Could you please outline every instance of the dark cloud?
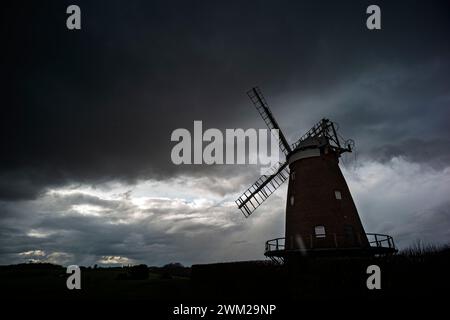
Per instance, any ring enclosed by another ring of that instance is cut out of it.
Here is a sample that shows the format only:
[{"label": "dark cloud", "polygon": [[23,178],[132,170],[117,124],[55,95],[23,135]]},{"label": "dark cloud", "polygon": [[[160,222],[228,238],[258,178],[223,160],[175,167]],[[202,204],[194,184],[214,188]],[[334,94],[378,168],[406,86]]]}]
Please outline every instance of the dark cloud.
[{"label": "dark cloud", "polygon": [[[180,172],[223,175],[229,171],[202,166],[176,167],[170,163],[170,133],[177,127],[191,128],[193,119],[203,120],[207,127],[264,127],[245,95],[245,90],[259,83],[274,103],[274,111],[290,136],[296,137],[321,117],[337,115],[347,130],[369,131],[372,126],[383,126],[384,137],[399,135],[411,117],[440,118],[448,114],[448,95],[442,96],[449,83],[448,4],[444,2],[382,2],[383,31],[369,33],[365,27],[365,9],[368,3],[302,2],[298,1],[243,3],[238,1],[179,3],[136,1],[131,4],[115,1],[105,3],[77,2],[82,9],[82,31],[70,33],[65,27],[65,9],[70,2],[56,1],[43,3],[10,4],[2,18],[6,43],[2,85],[5,90],[2,106],[2,142],[4,154],[0,161],[0,197],[11,199],[35,198],[45,187],[62,185],[72,182],[99,183],[110,180],[133,181],[140,178],[162,179]],[[354,92],[338,105],[333,100],[343,83],[351,83],[357,77],[364,83],[363,90],[391,96],[405,105],[415,102],[417,96],[438,93],[427,105],[399,108],[391,104],[384,108]],[[331,95],[320,115],[302,104],[312,97]],[[426,124],[413,123],[408,138],[420,138]],[[296,107],[277,104],[283,96],[298,97]],[[429,72],[429,61],[441,61],[442,69],[423,79]],[[363,142],[378,149],[386,143],[375,137]],[[387,82],[369,82],[386,74],[386,70],[393,70]],[[412,66],[424,69],[405,76],[402,71]],[[407,84],[400,90],[394,87],[399,77]],[[444,127],[428,128],[437,135]]]},{"label": "dark cloud", "polygon": [[450,140],[437,138],[439,139],[430,141],[426,141],[418,139],[411,139],[403,141],[398,144],[387,144],[375,150],[373,156],[376,159],[383,161],[387,161],[393,157],[401,156],[412,162],[424,163],[436,168],[443,168],[448,167],[450,160]]},{"label": "dark cloud", "polygon": [[[350,176],[350,183],[366,182],[355,191],[361,198],[362,218],[372,231],[406,234],[410,230],[436,241],[449,238],[442,228],[435,235],[416,226],[431,226],[448,218],[442,198],[433,198],[435,193],[420,188],[424,185],[444,193],[450,158],[449,142],[450,66],[450,6],[448,1],[431,1],[377,1],[382,10],[382,31],[367,31],[365,10],[371,2],[303,1],[192,1],[188,2],[142,1],[75,1],[82,8],[82,30],[74,32],[66,30],[66,7],[74,1],[54,1],[5,4],[1,16],[3,42],[0,83],[2,90],[0,133],[2,152],[0,159],[0,261],[4,263],[27,258],[90,264],[99,261],[132,261],[161,263],[178,260],[190,262],[260,257],[259,246],[266,240],[283,234],[284,190],[261,207],[258,214],[242,223],[242,217],[226,203],[257,178],[259,169],[254,166],[174,166],[170,159],[172,130],[179,128],[193,129],[193,120],[203,120],[204,128],[264,128],[264,124],[244,93],[255,84],[261,86],[278,121],[291,143],[321,118],[327,117],[339,123],[341,135],[356,141],[359,164],[368,178]],[[152,198],[150,208],[140,208],[126,196],[136,197],[135,188],[147,180],[155,182],[146,195]],[[112,183],[120,184],[123,195],[111,200],[79,190],[88,186],[101,189]],[[413,193],[413,198],[430,199],[430,206],[417,213],[404,193]],[[414,191],[390,190],[392,196],[384,204],[386,186],[397,185],[404,175],[410,178],[399,187],[416,186]],[[384,185],[373,186],[372,170],[383,177]],[[209,200],[207,204],[192,204],[195,197]],[[416,212],[419,216],[410,223],[405,223]],[[380,224],[378,207],[386,222]],[[412,239],[400,236],[405,245]],[[84,214],[78,206],[88,206]],[[70,193],[51,192],[71,189]]]}]

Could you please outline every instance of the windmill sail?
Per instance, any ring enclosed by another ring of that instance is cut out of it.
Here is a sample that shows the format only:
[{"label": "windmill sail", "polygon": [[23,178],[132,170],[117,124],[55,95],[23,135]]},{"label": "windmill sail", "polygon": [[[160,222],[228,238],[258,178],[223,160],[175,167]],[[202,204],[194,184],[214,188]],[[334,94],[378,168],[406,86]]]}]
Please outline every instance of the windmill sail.
[{"label": "windmill sail", "polygon": [[307,132],[291,146],[291,149],[294,150],[304,142],[310,139],[323,137],[332,149],[339,154],[352,151],[352,145],[355,143],[351,140],[344,141],[345,146],[343,147],[340,140],[335,127],[335,123],[327,119],[323,119],[317,123]]},{"label": "windmill sail", "polygon": [[280,148],[286,157],[291,152],[291,148],[287,141],[278,124],[273,116],[267,103],[259,88],[255,87],[247,92],[247,94],[253,103],[265,122],[269,129],[275,129],[279,130],[279,137],[280,139],[279,144]]},{"label": "windmill sail", "polygon": [[279,163],[270,169],[268,173],[263,175],[249,188],[238,198],[235,202],[246,218],[255,211],[274,191],[280,187],[283,182],[287,180],[289,176],[289,172],[288,161],[283,163]]}]

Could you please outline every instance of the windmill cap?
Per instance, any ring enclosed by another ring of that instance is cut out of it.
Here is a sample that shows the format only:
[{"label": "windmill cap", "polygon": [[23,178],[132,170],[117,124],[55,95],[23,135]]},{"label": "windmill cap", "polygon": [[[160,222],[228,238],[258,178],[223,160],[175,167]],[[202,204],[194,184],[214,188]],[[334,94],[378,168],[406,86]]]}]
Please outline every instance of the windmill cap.
[{"label": "windmill cap", "polygon": [[328,144],[328,139],[324,136],[312,136],[306,138],[299,143],[294,151],[301,151],[305,149],[318,148],[322,147]]}]

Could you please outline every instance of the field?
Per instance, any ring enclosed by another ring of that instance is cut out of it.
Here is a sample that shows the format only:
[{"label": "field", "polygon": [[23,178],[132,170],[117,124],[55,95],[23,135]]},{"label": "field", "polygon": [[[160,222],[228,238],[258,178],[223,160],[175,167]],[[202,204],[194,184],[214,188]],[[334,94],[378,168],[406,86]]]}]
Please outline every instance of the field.
[{"label": "field", "polygon": [[[48,264],[23,264],[0,267],[0,280],[3,291],[9,300],[144,300],[174,302],[178,301],[191,302],[239,301],[248,302],[310,301],[355,299],[372,301],[423,298],[431,298],[447,290],[449,284],[450,256],[450,248],[429,248],[425,250],[408,250],[392,256],[383,257],[359,258],[336,257],[330,258],[304,258],[289,265],[282,266],[266,261],[249,261],[201,265],[186,267],[174,264],[163,267],[148,267],[144,265],[129,267],[105,268],[81,267],[81,290],[67,290],[66,285],[67,276],[65,267]],[[381,269],[381,290],[368,290],[366,284],[368,276],[366,272],[367,266],[377,264]]]}]

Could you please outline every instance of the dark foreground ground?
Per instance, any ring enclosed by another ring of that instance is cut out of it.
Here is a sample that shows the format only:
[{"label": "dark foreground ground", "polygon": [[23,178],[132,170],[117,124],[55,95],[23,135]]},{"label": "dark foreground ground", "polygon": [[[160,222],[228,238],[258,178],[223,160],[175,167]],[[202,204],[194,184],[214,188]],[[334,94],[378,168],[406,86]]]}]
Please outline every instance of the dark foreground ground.
[{"label": "dark foreground ground", "polygon": [[[60,266],[48,264],[25,264],[0,267],[0,281],[3,295],[6,299],[20,301],[35,300],[61,301],[96,300],[143,300],[190,303],[226,302],[259,303],[270,303],[304,301],[324,301],[328,300],[351,301],[361,300],[379,302],[383,301],[414,300],[441,298],[448,296],[450,264],[450,248],[436,250],[407,252],[391,256],[376,258],[305,258],[290,265],[282,266],[266,261],[255,261],[201,265],[195,265],[190,268],[175,265],[171,265],[161,268],[142,266],[118,268],[82,268],[81,275],[82,290],[67,290],[66,285],[66,269]],[[369,276],[366,272],[367,266],[377,264],[381,269],[381,290],[367,290],[366,281]]]}]

